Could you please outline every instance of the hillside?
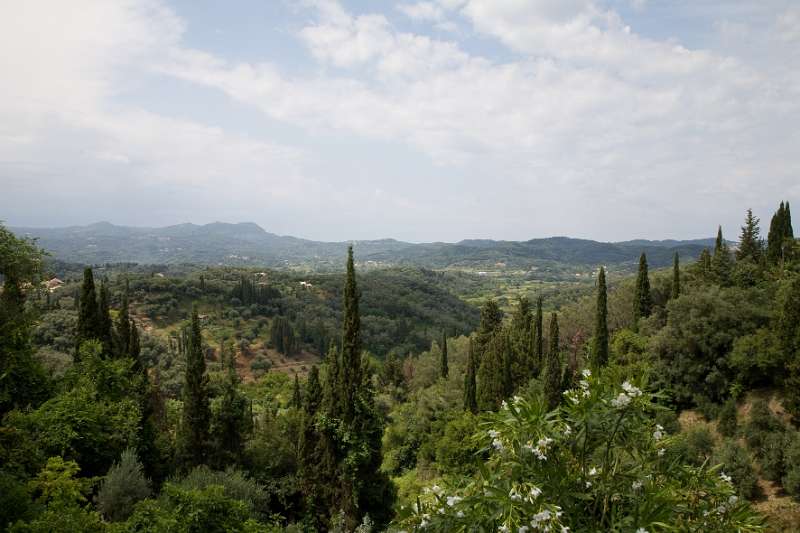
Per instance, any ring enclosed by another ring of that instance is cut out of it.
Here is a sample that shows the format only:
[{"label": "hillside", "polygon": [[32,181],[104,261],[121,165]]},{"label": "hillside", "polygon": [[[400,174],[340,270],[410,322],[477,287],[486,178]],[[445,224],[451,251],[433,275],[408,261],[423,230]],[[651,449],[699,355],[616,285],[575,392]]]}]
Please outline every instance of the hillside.
[{"label": "hillside", "polygon": [[[124,227],[102,222],[95,224],[62,228],[14,228],[16,234],[38,238],[38,244],[59,260],[90,264],[129,262],[148,264],[260,265],[273,267],[288,266],[303,266],[317,269],[340,268],[348,243],[314,241],[270,233],[253,223],[232,224],[219,222],[204,225],[184,224],[159,228]],[[677,241],[655,241],[641,240],[611,243],[564,237],[551,237],[521,241],[465,240],[455,243],[410,243],[389,239],[354,241],[354,248],[360,261],[369,265],[407,265],[431,268],[492,269],[500,268],[530,270],[557,264],[575,266],[616,265],[625,270],[633,269],[640,253],[645,252],[652,266],[659,267],[669,265],[675,252],[687,259],[697,258],[703,248],[713,244],[711,240]]]}]

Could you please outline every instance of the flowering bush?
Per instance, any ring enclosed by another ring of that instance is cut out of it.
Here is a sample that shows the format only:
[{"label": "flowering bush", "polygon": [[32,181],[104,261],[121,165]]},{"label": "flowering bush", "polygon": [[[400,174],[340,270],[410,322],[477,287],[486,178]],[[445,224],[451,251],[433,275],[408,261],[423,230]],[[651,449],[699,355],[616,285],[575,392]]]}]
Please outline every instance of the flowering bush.
[{"label": "flowering bush", "polygon": [[613,379],[597,379],[586,369],[577,387],[565,392],[563,406],[549,413],[540,398],[514,397],[497,412],[486,416],[481,433],[475,436],[492,455],[474,478],[459,478],[449,487],[432,486],[419,495],[415,504],[400,511],[394,526],[396,530],[533,532],[608,531],[652,532],[657,531],[762,531],[761,519],[736,495],[729,476],[716,467],[683,465],[670,450],[675,441],[654,419],[657,395],[645,392],[643,385],[624,381],[620,387]]}]

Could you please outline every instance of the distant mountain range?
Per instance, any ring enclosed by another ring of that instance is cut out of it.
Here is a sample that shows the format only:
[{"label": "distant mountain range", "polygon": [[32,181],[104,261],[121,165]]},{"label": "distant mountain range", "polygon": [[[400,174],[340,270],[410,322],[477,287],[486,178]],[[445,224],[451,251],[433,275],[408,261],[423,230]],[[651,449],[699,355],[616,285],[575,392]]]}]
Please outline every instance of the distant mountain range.
[{"label": "distant mountain range", "polygon": [[512,269],[529,269],[556,264],[579,266],[608,265],[635,265],[641,252],[646,252],[650,266],[657,267],[669,265],[676,251],[685,259],[696,258],[705,247],[713,247],[715,239],[654,241],[639,240],[611,243],[563,237],[542,238],[525,241],[466,240],[456,243],[411,243],[388,239],[345,242],[321,242],[269,233],[253,222],[233,224],[217,222],[205,225],[183,224],[159,228],[126,227],[100,222],[91,225],[60,228],[11,228],[16,234],[38,238],[38,244],[59,260],[88,264],[131,262],[146,264],[176,264],[180,263],[246,265],[275,267],[288,266],[336,267],[341,265],[348,244],[353,244],[358,262],[373,262],[380,265],[410,265],[429,268]]}]

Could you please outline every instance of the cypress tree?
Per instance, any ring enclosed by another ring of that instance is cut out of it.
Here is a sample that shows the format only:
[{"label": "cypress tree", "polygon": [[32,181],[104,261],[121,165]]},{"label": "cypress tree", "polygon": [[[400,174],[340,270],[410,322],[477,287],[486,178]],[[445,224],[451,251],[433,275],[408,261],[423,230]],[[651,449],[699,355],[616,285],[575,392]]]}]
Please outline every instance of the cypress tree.
[{"label": "cypress tree", "polygon": [[465,375],[464,394],[464,410],[472,412],[474,414],[478,412],[478,408],[476,394],[476,363],[472,337],[470,337],[467,363],[467,367]]},{"label": "cypress tree", "polygon": [[507,385],[506,381],[503,348],[503,335],[496,335],[491,341],[482,357],[477,378],[477,404],[480,409],[486,411],[493,411],[498,409],[506,394]]},{"label": "cypress tree", "polygon": [[609,335],[607,323],[607,293],[605,271],[601,266],[598,276],[598,288],[595,327],[592,352],[593,356],[593,367],[598,368],[603,367],[607,365],[609,356]]},{"label": "cypress tree", "polygon": [[[365,514],[369,514],[378,526],[384,525],[391,518],[391,506],[394,499],[394,487],[386,474],[381,471],[382,458],[381,443],[383,432],[382,420],[375,404],[369,376],[364,373],[361,360],[362,352],[359,306],[352,247],[349,247],[343,302],[344,309],[341,363],[338,370],[339,376],[338,399],[341,404],[340,422],[343,427],[332,435],[336,450],[339,484],[337,493],[329,510],[343,510],[346,528],[354,530]],[[343,439],[341,435],[350,435],[350,439]]]},{"label": "cypress tree", "polygon": [[478,329],[476,337],[476,347],[478,355],[482,358],[488,346],[502,326],[503,314],[496,302],[490,298],[484,304],[481,309],[480,323]]},{"label": "cypress tree", "polygon": [[711,273],[711,256],[709,250],[706,248],[704,248],[698,260],[699,269],[702,276],[706,280],[710,277]]},{"label": "cypress tree", "polygon": [[101,284],[99,293],[98,308],[99,339],[102,344],[104,357],[112,355],[113,345],[113,324],[110,316],[109,303],[109,296],[106,284],[104,280]]},{"label": "cypress tree", "polygon": [[116,326],[116,353],[117,357],[130,356],[131,328],[131,322],[129,310],[129,286],[126,279],[125,289],[122,296],[120,311],[117,317]]},{"label": "cypress tree", "polygon": [[352,246],[348,246],[346,273],[346,279],[343,298],[344,316],[342,342],[342,349],[340,373],[340,396],[344,410],[343,419],[347,422],[352,421],[356,390],[361,382],[361,356],[362,346],[361,339],[359,307]]},{"label": "cypress tree", "polygon": [[639,267],[634,296],[633,308],[634,327],[637,329],[639,320],[650,316],[652,308],[652,300],[650,290],[650,286],[646,254],[642,253],[639,262]]},{"label": "cypress tree", "polygon": [[130,324],[129,356],[136,361],[140,359],[140,339],[139,335],[138,330],[133,319],[131,319]]},{"label": "cypress tree", "polygon": [[441,377],[445,379],[447,378],[449,373],[448,360],[448,351],[446,334],[444,330],[442,331],[441,348]]},{"label": "cypress tree", "polygon": [[561,397],[562,371],[562,363],[559,342],[559,330],[557,314],[553,312],[550,320],[548,360],[545,370],[544,387],[544,397],[549,408],[553,409],[559,405]]},{"label": "cypress tree", "polygon": [[671,298],[675,299],[679,297],[681,289],[680,273],[679,256],[678,252],[675,252],[673,260],[673,271],[671,291]]},{"label": "cypress tree", "polygon": [[98,318],[99,310],[92,269],[88,267],[84,269],[84,274],[79,303],[79,307],[76,336],[76,349],[75,353],[77,358],[78,350],[81,344],[88,340],[101,338],[100,331],[99,316]]},{"label": "cypress tree", "polygon": [[212,441],[214,445],[214,462],[219,469],[223,469],[231,465],[240,463],[244,452],[245,437],[252,427],[252,420],[249,415],[249,404],[246,398],[240,393],[238,388],[240,381],[235,365],[235,353],[232,346],[226,357],[225,340],[220,345],[220,359],[223,365],[226,376],[222,386],[222,394],[220,399],[219,408],[214,417],[211,433]]},{"label": "cypress tree", "polygon": [[788,201],[786,201],[785,206],[783,220],[783,239],[794,239],[793,229],[792,224],[791,218],[790,205]]},{"label": "cypress tree", "polygon": [[760,263],[762,254],[762,243],[760,237],[759,219],[753,215],[752,209],[747,209],[745,221],[745,225],[741,227],[741,233],[739,241],[739,247],[736,253],[736,259],[740,261],[745,260],[749,260],[756,264]]},{"label": "cypress tree", "polygon": [[543,303],[542,298],[540,295],[537,299],[535,316],[533,326],[534,330],[533,335],[534,351],[533,349],[534,365],[534,376],[537,377],[541,372],[543,368],[544,356],[544,345],[543,322]]},{"label": "cypress tree", "polygon": [[509,354],[512,358],[511,364],[512,380],[514,386],[526,383],[533,374],[535,366],[533,351],[534,346],[532,337],[533,315],[528,297],[519,297],[517,306],[512,317],[509,334],[509,344],[508,348]]},{"label": "cypress tree", "polygon": [[206,463],[211,416],[209,403],[208,380],[205,358],[203,351],[201,331],[196,306],[192,310],[189,343],[186,355],[187,356],[183,394],[183,411],[177,448],[178,459],[181,466],[186,469]]},{"label": "cypress tree", "polygon": [[732,264],[730,251],[727,244],[723,238],[721,226],[719,226],[715,246],[714,253],[711,262],[712,272],[717,283],[724,285],[729,284],[731,278]]},{"label": "cypress tree", "polygon": [[293,394],[291,404],[292,407],[299,409],[302,407],[302,397],[301,392],[298,375],[295,372],[294,381]]},{"label": "cypress tree", "polygon": [[322,408],[323,393],[319,377],[319,370],[315,364],[310,371],[306,386],[306,393],[302,407],[302,417],[301,428],[298,445],[298,473],[300,481],[301,491],[304,496],[307,516],[313,523],[313,529],[317,530],[321,529],[323,525],[320,519],[323,510],[319,508],[322,490],[320,473],[323,462],[322,449],[320,445],[322,437],[316,429],[316,419],[318,411]]},{"label": "cypress tree", "polygon": [[[778,264],[782,257],[783,244],[786,225],[785,208],[784,202],[781,202],[779,208],[773,216],[771,220],[767,241],[767,253],[768,261],[773,264]],[[788,224],[791,228],[791,223]]]}]

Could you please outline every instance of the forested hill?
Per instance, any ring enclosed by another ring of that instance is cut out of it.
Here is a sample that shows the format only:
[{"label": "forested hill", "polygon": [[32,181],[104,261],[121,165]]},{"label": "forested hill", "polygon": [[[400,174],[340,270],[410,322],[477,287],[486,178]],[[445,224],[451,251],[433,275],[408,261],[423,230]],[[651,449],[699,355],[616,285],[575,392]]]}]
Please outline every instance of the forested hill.
[{"label": "forested hill", "polygon": [[[204,225],[184,224],[159,228],[124,227],[102,222],[90,225],[61,228],[13,228],[17,234],[38,238],[39,245],[59,260],[91,264],[126,262],[165,264],[189,263],[206,264],[285,266],[307,265],[316,268],[340,267],[348,242],[322,242],[272,234],[253,223],[228,224],[218,222]],[[563,237],[553,237],[524,241],[466,240],[456,243],[409,243],[390,239],[355,241],[354,246],[360,261],[394,265],[412,265],[433,268],[461,268],[492,269],[497,267],[530,269],[546,263],[558,263],[572,265],[629,265],[633,268],[642,252],[646,253],[652,266],[659,267],[669,265],[675,252],[688,259],[697,257],[705,246],[713,246],[713,240],[677,241],[653,241],[643,240],[609,243]]]}]

